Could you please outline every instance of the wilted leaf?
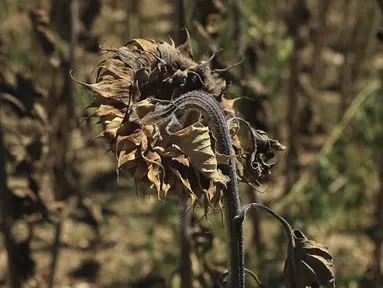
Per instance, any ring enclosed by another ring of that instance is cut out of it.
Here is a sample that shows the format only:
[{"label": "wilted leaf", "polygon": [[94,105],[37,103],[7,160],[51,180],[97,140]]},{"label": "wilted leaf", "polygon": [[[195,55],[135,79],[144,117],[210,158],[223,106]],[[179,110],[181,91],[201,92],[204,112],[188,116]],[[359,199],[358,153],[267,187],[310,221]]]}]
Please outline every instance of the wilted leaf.
[{"label": "wilted leaf", "polygon": [[[130,94],[130,87],[126,81],[127,80],[119,79],[120,80],[113,79],[113,80],[105,81],[94,84],[89,85],[88,87],[92,92],[97,93],[100,97],[107,98],[117,99],[122,101],[123,102],[128,105],[128,104],[132,102],[132,100]],[[130,85],[132,84],[131,82]]]},{"label": "wilted leaf", "polygon": [[113,106],[107,105],[100,105],[100,106],[94,114],[95,116],[99,117],[103,117],[103,120],[107,120],[111,121],[116,117],[123,118],[124,116],[124,114],[118,109]]},{"label": "wilted leaf", "polygon": [[161,164],[161,159],[160,155],[156,152],[149,151],[148,153],[141,153],[142,158],[149,164],[153,164],[159,167],[161,167],[163,168]]},{"label": "wilted leaf", "polygon": [[190,35],[187,29],[185,29],[186,34],[187,38],[184,44],[181,45],[177,47],[177,48],[183,56],[188,58],[192,60],[194,59],[194,57],[190,40]]},{"label": "wilted leaf", "polygon": [[197,123],[193,125],[172,134],[172,140],[190,160],[193,166],[204,175],[208,179],[212,180],[215,182],[219,182],[225,185],[230,179],[222,174],[217,168],[217,160],[213,151],[210,140],[209,129],[201,124]]},{"label": "wilted leaf", "polygon": [[139,124],[141,119],[146,115],[149,113],[154,111],[156,106],[149,100],[151,99],[146,99],[137,103],[133,106],[129,116],[129,121],[132,122]]},{"label": "wilted leaf", "polygon": [[235,115],[234,109],[233,107],[236,101],[238,101],[240,98],[241,97],[233,99],[228,99],[224,97],[222,97],[221,100],[221,107],[223,110],[225,114],[229,118],[234,117]]},{"label": "wilted leaf", "polygon": [[138,157],[137,155],[138,151],[139,150],[135,149],[134,150],[128,153],[125,153],[125,151],[121,152],[118,159],[118,163],[117,165],[118,169],[126,169],[128,170],[133,168],[136,167],[137,163],[136,161]]},{"label": "wilted leaf", "polygon": [[162,154],[164,158],[165,157],[171,158],[171,160],[175,161],[181,164],[186,167],[190,167],[190,160],[184,155],[180,149],[175,147],[175,145],[172,145],[172,147],[169,147],[166,151],[166,152]]},{"label": "wilted leaf", "polygon": [[[275,154],[274,151],[282,151],[286,148],[277,141],[269,138],[265,132],[260,130],[256,130],[251,127],[250,123],[239,117],[233,117],[229,122],[243,123],[247,129],[249,134],[248,142],[246,144],[239,141],[238,137],[234,136],[234,140],[233,145],[235,149],[241,151],[241,155],[238,155],[237,160],[237,170],[241,180],[253,187],[259,186],[263,178],[271,174],[271,170],[277,162],[268,163],[269,160],[273,158]],[[238,166],[238,162],[242,163]]]},{"label": "wilted leaf", "polygon": [[167,173],[166,175],[165,173],[164,181],[163,181],[161,189],[164,194],[164,196],[165,198],[172,187],[174,190],[174,181],[175,183],[174,175],[171,173]]},{"label": "wilted leaf", "polygon": [[129,152],[136,147],[142,147],[142,143],[146,137],[142,130],[136,130],[136,131],[130,134],[125,136],[119,135],[117,135],[116,146],[116,152],[123,151]]},{"label": "wilted leaf", "polygon": [[172,160],[176,161],[185,166],[188,167],[190,166],[190,162],[189,159],[186,158],[184,154],[183,156],[182,154],[176,157],[173,157]]},{"label": "wilted leaf", "polygon": [[333,262],[333,258],[329,252],[327,247],[319,243],[307,239],[307,238],[299,229],[294,229],[293,232],[294,241],[293,248],[289,250],[285,265],[284,277],[285,283],[288,288],[318,288],[316,287],[330,288],[335,287],[335,280]]},{"label": "wilted leaf", "polygon": [[105,121],[105,124],[104,135],[107,136],[115,137],[119,128],[120,128],[123,120],[122,118],[115,118],[110,121]]},{"label": "wilted leaf", "polygon": [[156,188],[158,198],[160,198],[161,187],[160,174],[160,170],[159,168],[160,166],[154,164],[150,164],[148,167],[148,176],[147,174],[148,179]]},{"label": "wilted leaf", "polygon": [[143,180],[148,173],[148,168],[146,163],[141,159],[140,158],[137,162],[139,163],[137,164],[134,176],[135,180],[139,182],[139,181]]},{"label": "wilted leaf", "polygon": [[135,47],[139,48],[144,51],[149,51],[153,53],[156,53],[157,51],[157,46],[158,44],[152,41],[147,40],[143,39],[134,39],[130,41],[127,44],[128,47],[137,46]]},{"label": "wilted leaf", "polygon": [[[194,202],[197,197],[192,189],[189,179],[185,179],[178,170],[173,168],[174,167],[169,166],[170,169],[179,181],[176,181],[176,183],[179,183],[182,185],[183,188],[182,189],[180,188],[181,186],[179,186],[176,188],[179,193],[183,191],[184,190],[186,190]],[[177,185],[179,184],[175,184]]]},{"label": "wilted leaf", "polygon": [[127,66],[121,61],[117,59],[112,58],[107,61],[103,61],[103,62],[99,64],[99,67],[104,70],[101,75],[107,75],[108,73],[118,79],[123,79],[131,83],[133,78],[134,78],[134,70],[131,68]]}]

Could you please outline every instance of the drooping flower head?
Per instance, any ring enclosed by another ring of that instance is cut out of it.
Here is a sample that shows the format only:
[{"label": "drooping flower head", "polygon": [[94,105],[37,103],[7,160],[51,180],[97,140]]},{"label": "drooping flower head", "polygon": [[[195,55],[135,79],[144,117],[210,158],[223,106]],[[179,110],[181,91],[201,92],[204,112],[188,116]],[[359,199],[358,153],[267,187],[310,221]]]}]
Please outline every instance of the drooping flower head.
[{"label": "drooping flower head", "polygon": [[[228,100],[224,96],[227,86],[225,80],[220,77],[220,71],[211,69],[210,64],[214,56],[205,61],[198,62],[194,61],[188,32],[187,42],[179,46],[160,41],[137,39],[131,40],[124,46],[117,49],[105,49],[113,55],[98,65],[96,84],[88,84],[77,81],[94,93],[94,101],[88,106],[98,108],[92,116],[99,117],[104,127],[100,135],[107,138],[112,152],[117,156],[117,170],[133,173],[135,180],[147,182],[156,192],[159,197],[166,196],[170,191],[182,198],[191,198],[193,203],[203,199],[206,207],[212,203],[221,203],[222,191],[230,179],[220,171],[219,164],[228,160],[216,150],[214,137],[209,129],[205,119],[197,111],[186,111],[179,120],[179,129],[170,134],[165,131],[166,123],[150,123],[142,124],[141,119],[154,111],[159,102],[168,101],[168,103],[190,90],[202,90],[207,92],[219,102],[227,119],[237,119],[233,107],[235,100]],[[247,145],[241,144],[235,132],[239,121],[228,121],[232,134],[239,179],[258,186],[261,177],[268,173],[272,165],[266,163],[263,156],[275,149],[284,149],[277,141],[270,140],[265,133],[252,129],[249,125],[245,125],[249,130],[250,140]]]}]

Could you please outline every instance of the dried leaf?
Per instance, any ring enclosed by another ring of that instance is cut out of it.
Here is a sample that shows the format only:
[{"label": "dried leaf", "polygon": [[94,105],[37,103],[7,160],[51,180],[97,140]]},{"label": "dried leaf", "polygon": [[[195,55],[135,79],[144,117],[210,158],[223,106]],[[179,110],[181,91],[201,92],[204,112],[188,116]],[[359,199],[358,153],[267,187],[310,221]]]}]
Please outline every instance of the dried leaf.
[{"label": "dried leaf", "polygon": [[[120,163],[121,161],[120,159],[125,156],[125,154],[131,153],[134,149],[136,152],[138,147],[142,149],[142,142],[148,142],[143,140],[146,139],[146,135],[144,134],[142,130],[135,130],[137,131],[129,135],[125,136],[118,135],[116,139],[116,143],[115,150],[119,160],[117,161]],[[119,164],[119,167],[122,164]]]},{"label": "dried leaf", "polygon": [[134,177],[137,182],[142,181],[148,173],[148,169],[147,165],[144,161],[140,160],[139,160],[137,165],[136,168],[135,172]]},{"label": "dried leaf", "polygon": [[175,145],[173,145],[167,149],[166,148],[166,152],[162,153],[162,156],[165,157],[169,158],[172,160],[177,162],[186,167],[190,167],[190,159],[187,158],[182,152],[180,148]]},{"label": "dried leaf", "polygon": [[307,239],[307,238],[299,229],[293,229],[293,235],[295,244],[292,249],[289,250],[285,265],[284,275],[285,283],[288,288],[303,288],[312,287],[310,288],[319,287],[330,288],[335,287],[335,280],[333,262],[333,258],[329,252],[327,247],[319,243]]},{"label": "dried leaf", "polygon": [[143,151],[147,151],[149,146],[148,139],[147,137],[143,137],[141,143],[141,150]]},{"label": "dried leaf", "polygon": [[127,83],[132,83],[134,78],[134,70],[131,68],[127,66],[123,62],[118,59],[111,58],[99,64],[100,69],[103,69],[99,71],[100,76],[112,75],[117,79],[123,79],[127,81],[129,82]]},{"label": "dried leaf", "polygon": [[260,130],[256,130],[251,127],[250,123],[239,117],[233,117],[228,121],[231,122],[244,123],[248,131],[250,137],[248,143],[244,144],[238,141],[235,135],[234,148],[241,151],[240,157],[236,157],[238,161],[242,162],[243,169],[238,169],[238,165],[236,170],[241,170],[239,174],[242,181],[246,182],[253,187],[259,186],[263,178],[271,174],[271,170],[277,162],[271,163],[266,163],[275,156],[274,150],[282,151],[286,148],[277,141],[269,138],[265,132]]},{"label": "dried leaf", "polygon": [[111,121],[116,117],[118,117],[122,119],[124,116],[124,114],[118,109],[113,106],[107,105],[100,105],[100,106],[94,114],[95,116],[99,117],[103,117],[103,120]]},{"label": "dried leaf", "polygon": [[[176,181],[176,183],[178,183],[182,184],[182,191],[181,192],[179,186],[178,185],[177,191],[178,193],[182,192],[183,190],[187,190],[191,198],[195,200],[197,197],[192,189],[189,179],[185,179],[178,170],[170,166],[169,167],[170,169],[179,181]],[[191,203],[194,204],[194,203],[195,202]]]},{"label": "dried leaf", "polygon": [[232,158],[239,157],[235,155],[230,155],[222,154],[218,152],[215,152],[216,157],[217,161],[217,162],[219,165],[224,164],[229,164],[229,162]]},{"label": "dried leaf", "polygon": [[244,170],[245,168],[243,164],[240,160],[236,158],[235,160],[236,164],[237,171],[237,175],[239,178],[243,178],[244,174]]},{"label": "dried leaf", "polygon": [[217,185],[212,181],[210,181],[209,188],[207,192],[207,193],[209,197],[209,201],[211,201],[214,197],[215,194],[216,196]]},{"label": "dried leaf", "polygon": [[133,47],[135,46],[140,49],[144,51],[149,51],[153,53],[156,53],[157,51],[157,43],[148,40],[142,39],[134,39],[130,41],[127,44],[128,47]]},{"label": "dried leaf", "polygon": [[165,198],[169,192],[171,188],[174,188],[174,181],[175,183],[174,175],[171,173],[166,173],[164,179],[163,183],[161,188],[163,193]]},{"label": "dried leaf", "polygon": [[192,60],[194,59],[194,57],[191,45],[190,36],[190,35],[187,29],[184,29],[186,33],[187,38],[184,44],[181,45],[177,47],[177,48],[183,56],[188,58]]},{"label": "dried leaf", "polygon": [[208,127],[203,126],[202,124],[197,123],[184,129],[180,130],[176,132],[172,135],[172,140],[190,160],[193,166],[207,178],[207,179],[222,183],[224,186],[230,180],[227,176],[223,175],[217,168],[217,160],[213,151],[210,138],[209,131]]},{"label": "dried leaf", "polygon": [[143,117],[149,113],[154,111],[156,106],[149,100],[151,99],[146,99],[136,103],[132,108],[129,117],[129,121],[135,123],[140,124],[140,119],[145,118]]},{"label": "dried leaf", "polygon": [[233,99],[228,99],[224,97],[222,97],[221,100],[221,107],[223,110],[225,114],[229,118],[233,117],[235,116],[235,112],[233,107],[236,101],[238,101],[240,98],[241,97]]},{"label": "dried leaf", "polygon": [[103,134],[104,135],[108,137],[112,137],[114,138],[117,134],[118,129],[120,128],[123,120],[122,118],[114,118],[113,120],[109,121],[105,121],[105,128]]},{"label": "dried leaf", "polygon": [[132,133],[128,135],[124,136],[120,135],[117,136],[117,142],[116,150],[120,151],[121,150],[128,150],[130,149],[132,143],[135,147],[140,147],[142,142],[143,142],[146,137],[142,130],[138,129]]},{"label": "dried leaf", "polygon": [[138,153],[137,149],[135,149],[127,154],[123,153],[119,156],[117,165],[118,169],[124,169],[129,170],[135,168],[137,165]]},{"label": "dried leaf", "polygon": [[182,154],[175,157],[172,157],[172,161],[173,160],[183,165],[183,166],[190,167],[190,160],[183,155]]},{"label": "dried leaf", "polygon": [[146,161],[148,165],[152,165],[151,164],[158,166],[156,167],[160,167],[163,169],[161,157],[157,152],[150,151],[146,153],[141,152],[141,157]]},{"label": "dried leaf", "polygon": [[141,51],[139,50],[133,50],[127,47],[121,47],[117,49],[117,57],[135,72],[143,68],[150,69],[148,60],[141,56]]},{"label": "dried leaf", "polygon": [[113,78],[109,75],[106,75],[100,82],[93,84],[88,84],[71,78],[79,84],[86,87],[91,91],[96,94],[97,100],[102,104],[110,104],[106,101],[116,100],[127,105],[132,103],[130,87],[132,83],[128,83],[123,79],[117,79]]},{"label": "dried leaf", "polygon": [[148,174],[147,176],[149,181],[156,187],[158,198],[160,198],[161,187],[160,174],[160,170],[158,165],[156,165],[152,164],[148,166]]}]

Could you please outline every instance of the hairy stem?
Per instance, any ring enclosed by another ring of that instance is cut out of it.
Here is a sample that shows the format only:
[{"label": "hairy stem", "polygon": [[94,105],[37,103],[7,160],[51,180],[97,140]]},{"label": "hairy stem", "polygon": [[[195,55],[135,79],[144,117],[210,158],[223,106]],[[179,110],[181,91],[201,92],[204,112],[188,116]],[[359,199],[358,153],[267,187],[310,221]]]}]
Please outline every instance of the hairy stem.
[{"label": "hairy stem", "polygon": [[263,210],[267,212],[274,217],[282,224],[291,245],[295,246],[293,234],[293,231],[290,225],[286,220],[271,209],[266,206],[263,205],[258,203],[250,203],[243,207],[239,215],[238,220],[242,221],[243,222],[247,213],[249,209],[255,208]]},{"label": "hairy stem", "polygon": [[191,258],[192,246],[191,248],[190,235],[191,224],[192,210],[187,208],[188,204],[184,203],[181,207],[180,216],[180,257],[180,268],[181,287],[188,288],[193,288],[193,275]]},{"label": "hairy stem", "polygon": [[[236,223],[235,219],[239,214],[241,210],[238,185],[237,181],[236,168],[234,158],[230,162],[230,167],[227,167],[227,175],[229,175],[231,180],[227,188],[225,197],[226,199],[227,210],[226,215],[226,223],[228,231],[228,240],[231,251],[231,255],[229,265],[229,288],[240,287],[245,287],[244,249],[243,228],[242,223]],[[233,7],[235,26],[235,34],[237,38],[237,48],[239,56],[244,53],[246,46],[243,30],[243,23],[240,8],[240,0],[233,0]],[[241,78],[244,79],[245,67],[241,64]],[[240,85],[242,95],[245,89]],[[230,151],[229,155],[233,155],[235,151]]]},{"label": "hairy stem", "polygon": [[228,265],[228,278],[229,276],[228,285],[229,288],[245,288],[244,252],[243,227],[242,223],[236,223],[236,218],[239,214],[241,210],[240,204],[238,184],[236,175],[234,159],[232,159],[228,165],[223,165],[222,169],[224,174],[229,176],[231,180],[228,184],[227,188],[224,192],[225,221],[225,225],[227,233],[227,246],[229,258]]}]

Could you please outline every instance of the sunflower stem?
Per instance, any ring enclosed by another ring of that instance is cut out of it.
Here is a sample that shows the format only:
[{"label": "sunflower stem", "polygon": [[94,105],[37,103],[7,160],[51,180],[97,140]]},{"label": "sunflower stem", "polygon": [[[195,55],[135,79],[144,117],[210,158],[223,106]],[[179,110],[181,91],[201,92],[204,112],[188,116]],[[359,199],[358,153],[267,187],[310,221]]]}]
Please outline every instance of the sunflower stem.
[{"label": "sunflower stem", "polygon": [[227,188],[224,192],[224,200],[225,222],[227,237],[227,255],[229,255],[228,266],[228,288],[244,288],[245,286],[244,250],[243,225],[243,220],[238,218],[241,211],[238,184],[236,180],[235,167],[234,159],[229,164],[222,167],[224,174],[229,176],[231,180],[227,185]]},{"label": "sunflower stem", "polygon": [[190,235],[191,223],[192,213],[192,209],[187,209],[189,204],[184,203],[181,207],[180,216],[180,269],[181,287],[186,288],[193,288],[193,276],[191,256],[192,250]]}]

